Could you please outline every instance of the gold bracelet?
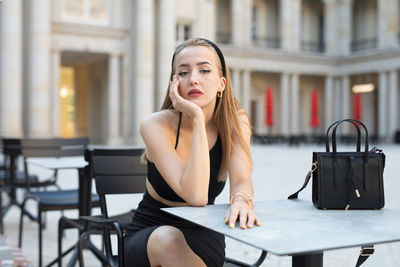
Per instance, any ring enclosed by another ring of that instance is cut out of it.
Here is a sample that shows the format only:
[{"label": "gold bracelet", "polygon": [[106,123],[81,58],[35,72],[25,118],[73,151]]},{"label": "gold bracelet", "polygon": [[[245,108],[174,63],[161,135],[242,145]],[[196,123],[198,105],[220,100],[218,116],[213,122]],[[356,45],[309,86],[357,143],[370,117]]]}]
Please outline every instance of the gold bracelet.
[{"label": "gold bracelet", "polygon": [[246,193],[242,191],[239,191],[232,195],[232,196],[230,200],[231,206],[232,204],[236,198],[241,197],[245,199],[248,202],[251,209],[252,211],[254,208],[254,202],[253,197],[249,194]]}]

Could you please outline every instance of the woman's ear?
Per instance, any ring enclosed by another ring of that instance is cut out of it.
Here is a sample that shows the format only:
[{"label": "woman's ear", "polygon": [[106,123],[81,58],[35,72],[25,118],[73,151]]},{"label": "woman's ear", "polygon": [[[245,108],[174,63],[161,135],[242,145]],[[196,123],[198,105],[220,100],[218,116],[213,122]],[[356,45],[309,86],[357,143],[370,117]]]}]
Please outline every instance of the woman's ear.
[{"label": "woman's ear", "polygon": [[226,85],[226,78],[224,77],[221,78],[221,82],[220,87],[222,93],[225,89]]}]

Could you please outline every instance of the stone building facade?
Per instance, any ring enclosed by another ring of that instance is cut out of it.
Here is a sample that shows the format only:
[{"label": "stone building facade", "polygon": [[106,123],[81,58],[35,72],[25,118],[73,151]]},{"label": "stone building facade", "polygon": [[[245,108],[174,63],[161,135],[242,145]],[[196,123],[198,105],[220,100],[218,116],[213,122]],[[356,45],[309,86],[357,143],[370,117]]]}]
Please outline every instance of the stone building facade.
[{"label": "stone building facade", "polygon": [[[33,0],[3,0],[0,4],[0,136],[89,136],[92,143],[113,144],[136,144],[141,142],[138,125],[146,115],[159,109],[167,88],[172,54],[177,44],[190,37],[205,37],[219,44],[224,53],[231,72],[234,90],[242,105],[249,114],[255,134],[288,137],[322,134],[330,123],[340,118],[355,117],[365,122],[371,134],[385,141],[389,141],[400,126],[399,110],[400,28],[400,0]],[[370,85],[359,91],[355,90],[359,84]],[[344,133],[349,132],[350,127],[344,127]]]}]

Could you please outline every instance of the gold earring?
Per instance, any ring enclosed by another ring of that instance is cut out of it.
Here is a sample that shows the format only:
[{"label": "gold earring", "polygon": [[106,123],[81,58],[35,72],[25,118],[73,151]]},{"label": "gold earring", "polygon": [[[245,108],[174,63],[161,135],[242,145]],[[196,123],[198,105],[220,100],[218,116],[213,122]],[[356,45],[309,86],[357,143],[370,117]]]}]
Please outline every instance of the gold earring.
[{"label": "gold earring", "polygon": [[222,91],[218,91],[217,93],[217,97],[220,98],[222,97]]}]

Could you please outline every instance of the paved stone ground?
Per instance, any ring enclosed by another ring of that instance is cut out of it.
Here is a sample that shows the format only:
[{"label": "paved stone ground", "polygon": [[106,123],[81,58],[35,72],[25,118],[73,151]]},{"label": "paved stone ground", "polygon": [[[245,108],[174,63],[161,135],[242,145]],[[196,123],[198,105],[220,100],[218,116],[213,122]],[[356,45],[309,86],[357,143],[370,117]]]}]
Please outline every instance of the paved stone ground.
[{"label": "paved stone ground", "polygon": [[[324,150],[323,146],[309,145],[292,146],[284,145],[256,145],[251,146],[254,159],[253,179],[255,188],[255,200],[269,200],[284,199],[302,185],[304,177],[311,166],[311,152]],[[387,162],[384,176],[386,204],[385,208],[400,210],[400,196],[399,192],[400,184],[399,176],[400,172],[400,145],[381,145],[387,157]],[[400,266],[400,242],[387,244],[377,245],[375,254],[364,263],[364,267],[380,266],[391,267]],[[57,255],[57,225],[60,212],[50,212],[47,216],[47,228],[44,232],[44,263],[50,262]],[[324,267],[340,267],[354,266],[359,252],[359,248],[352,248],[324,252]],[[37,261],[38,246],[37,235],[37,224],[30,222],[26,218],[24,226],[24,240],[22,249],[25,255],[36,265]],[[226,252],[228,256],[249,262],[255,261],[261,252],[231,239],[226,239],[227,247]],[[19,210],[14,207],[5,216],[5,233],[13,242],[17,243],[18,233]],[[110,209],[117,213],[124,211],[131,207],[135,207],[140,199],[140,196],[122,196],[111,199]],[[291,267],[291,258],[276,256],[269,254],[262,266],[279,267]],[[77,186],[76,171],[65,171],[61,173],[60,183],[63,188],[72,188]],[[77,240],[77,230],[68,230],[64,240],[64,248]],[[85,266],[100,266],[99,262],[89,253],[85,253]],[[227,186],[216,203],[228,203],[229,188]],[[310,186],[300,194],[300,198],[311,199],[311,186]],[[69,211],[64,214],[71,217],[77,217],[77,212]],[[340,146],[340,150],[352,150],[354,147]],[[31,202],[27,208],[35,212],[35,205]],[[45,173],[45,170],[35,169],[35,172]],[[96,238],[95,242],[100,244],[100,239]],[[95,214],[100,213],[96,209]],[[69,257],[64,260],[65,264]]]}]

